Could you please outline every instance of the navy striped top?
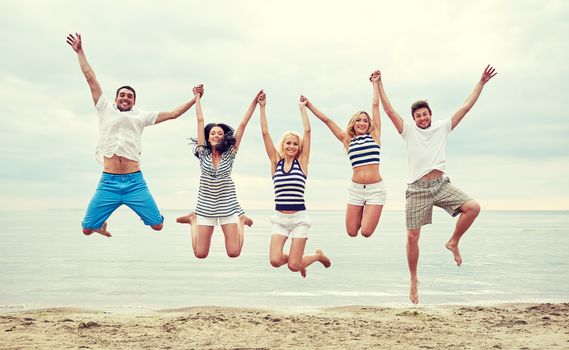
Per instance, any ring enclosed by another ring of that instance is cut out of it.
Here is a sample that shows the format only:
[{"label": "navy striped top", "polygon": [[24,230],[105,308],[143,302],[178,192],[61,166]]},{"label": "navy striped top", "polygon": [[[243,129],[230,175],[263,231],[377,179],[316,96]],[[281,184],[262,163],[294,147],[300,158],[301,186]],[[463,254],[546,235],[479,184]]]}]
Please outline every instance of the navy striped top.
[{"label": "navy striped top", "polygon": [[244,213],[237,200],[235,186],[231,177],[231,172],[237,149],[234,147],[229,148],[223,153],[220,161],[217,167],[213,166],[212,151],[202,146],[198,146],[197,150],[200,161],[201,174],[197,205],[195,211],[197,215],[214,218],[230,216],[234,214],[240,215]]},{"label": "navy striped top", "polygon": [[368,133],[364,135],[359,135],[351,140],[348,149],[348,155],[351,162],[353,168],[361,166],[380,163],[380,147],[375,141]]},{"label": "navy striped top", "polygon": [[304,196],[306,177],[300,166],[300,163],[295,158],[289,171],[285,173],[284,166],[284,158],[277,162],[275,171],[273,175],[273,181],[274,185],[276,210],[293,210],[295,211],[306,210]]}]

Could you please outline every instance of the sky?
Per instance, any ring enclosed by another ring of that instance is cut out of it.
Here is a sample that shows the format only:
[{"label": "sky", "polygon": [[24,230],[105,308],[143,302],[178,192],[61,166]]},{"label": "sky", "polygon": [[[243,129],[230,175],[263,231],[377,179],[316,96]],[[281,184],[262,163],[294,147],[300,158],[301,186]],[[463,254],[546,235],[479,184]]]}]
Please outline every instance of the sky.
[{"label": "sky", "polygon": [[[355,110],[371,110],[372,88],[367,76],[378,68],[394,108],[405,118],[410,118],[410,104],[417,99],[428,99],[435,120],[449,118],[471,92],[487,64],[493,65],[499,74],[487,84],[474,108],[449,136],[447,148],[447,173],[453,183],[491,210],[569,210],[569,113],[567,108],[569,72],[569,1],[356,1],[335,3],[330,1],[87,1],[56,1],[4,0],[0,5],[0,105],[2,124],[0,131],[0,210],[71,208],[85,209],[96,187],[102,170],[94,155],[98,134],[98,124],[90,93],[73,50],[64,42],[68,33],[82,33],[84,51],[106,95],[114,96],[116,88],[127,83],[137,90],[137,107],[146,110],[169,111],[192,98],[191,87],[202,82],[206,91],[202,103],[206,122],[224,122],[237,127],[250,101],[261,88],[267,93],[267,115],[272,138],[277,141],[286,130],[302,130],[297,98],[302,94],[343,128]],[[142,170],[154,197],[162,209],[193,209],[196,203],[200,168],[187,139],[196,136],[195,108],[177,119],[146,128],[142,136]],[[341,144],[319,120],[311,116],[312,144],[306,200],[309,209],[344,209],[352,170]],[[246,209],[270,209],[274,208],[270,165],[263,146],[257,108],[245,132],[232,174],[242,206]],[[403,210],[408,167],[406,146],[382,110],[382,143],[381,172],[389,195],[385,210]]]}]

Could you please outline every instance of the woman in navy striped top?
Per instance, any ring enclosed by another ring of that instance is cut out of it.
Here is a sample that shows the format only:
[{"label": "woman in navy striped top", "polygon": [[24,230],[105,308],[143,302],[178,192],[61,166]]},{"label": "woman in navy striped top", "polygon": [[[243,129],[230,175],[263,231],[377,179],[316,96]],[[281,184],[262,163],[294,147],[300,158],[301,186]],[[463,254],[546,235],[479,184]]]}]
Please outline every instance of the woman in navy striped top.
[{"label": "woman in navy striped top", "polygon": [[[323,264],[327,268],[331,265],[330,261],[321,250],[316,250],[314,255],[304,255],[305,246],[308,236],[308,230],[311,224],[306,212],[304,200],[304,192],[307,175],[310,150],[310,126],[306,109],[307,99],[301,96],[299,105],[304,128],[304,138],[294,132],[286,132],[283,136],[278,149],[274,145],[269,133],[265,110],[266,102],[266,95],[262,92],[258,97],[262,133],[266,151],[271,163],[271,171],[275,192],[275,205],[276,213],[271,217],[272,227],[272,234],[270,246],[270,264],[278,268],[286,263],[292,272],[300,272],[302,276],[306,277],[306,267],[317,261]],[[284,251],[284,246],[290,235],[291,240],[290,251],[287,255]]]},{"label": "woman in navy striped top", "polygon": [[359,111],[354,114],[349,121],[346,130],[342,130],[335,122],[315,107],[312,103],[308,102],[307,108],[326,125],[343,145],[349,157],[353,169],[352,180],[348,192],[348,201],[345,222],[346,230],[349,236],[356,237],[360,231],[362,236],[369,237],[374,233],[381,215],[386,196],[386,192],[379,169],[380,157],[380,142],[381,128],[379,106],[379,71],[374,71],[369,78],[373,87],[372,110],[372,117],[364,111]]},{"label": "woman in navy striped top", "polygon": [[195,212],[178,218],[178,222],[191,224],[192,245],[195,256],[199,258],[204,258],[208,256],[214,227],[220,225],[224,234],[226,250],[229,257],[239,257],[242,248],[244,238],[243,225],[251,225],[252,221],[243,215],[243,211],[237,201],[235,190],[235,186],[231,177],[232,166],[245,129],[256,107],[258,95],[262,93],[260,90],[251,103],[236,131],[226,124],[210,123],[204,127],[200,94],[195,92],[198,137],[195,155],[199,158],[201,171],[198,201]]}]

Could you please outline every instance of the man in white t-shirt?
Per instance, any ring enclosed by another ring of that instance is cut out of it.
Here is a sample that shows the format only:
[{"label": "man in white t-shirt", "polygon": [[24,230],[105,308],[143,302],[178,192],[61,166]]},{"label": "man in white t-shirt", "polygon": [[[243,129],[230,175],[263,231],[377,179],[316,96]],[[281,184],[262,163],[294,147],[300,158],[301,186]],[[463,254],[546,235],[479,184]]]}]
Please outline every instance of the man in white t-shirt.
[{"label": "man in white t-shirt", "polygon": [[431,223],[433,205],[441,207],[453,216],[459,215],[454,232],[445,247],[452,252],[457,265],[461,266],[462,260],[458,246],[459,240],[479,214],[480,206],[476,201],[457,188],[450,184],[450,180],[445,175],[446,142],[448,134],[455,128],[473,106],[480,95],[485,84],[497,74],[494,68],[488,65],[485,69],[479,81],[464,103],[449,119],[432,122],[432,115],[430,107],[426,101],[417,101],[412,106],[412,112],[413,122],[405,122],[397,112],[393,109],[387,96],[380,77],[380,97],[384,110],[405,142],[408,150],[409,176],[406,198],[407,256],[411,280],[410,287],[410,298],[412,303],[417,304],[419,300],[418,291],[417,265],[419,256],[419,241],[421,226]]},{"label": "man in white t-shirt", "polygon": [[[187,111],[195,102],[195,97],[169,112],[147,112],[135,108],[136,94],[135,90],[129,86],[123,86],[117,89],[114,102],[105,96],[92,68],[88,63],[82,47],[81,35],[77,33],[75,35],[69,34],[66,41],[77,54],[80,66],[89,86],[99,121],[99,137],[96,153],[97,159],[103,166],[103,173],[94,196],[91,200],[82,223],[83,233],[89,235],[95,232],[107,237],[112,236],[107,230],[106,220],[121,205],[126,205],[136,212],[146,225],[157,231],[163,228],[163,218],[148,188],[140,170],[141,136],[144,127],[160,123],[167,120],[175,119]],[[199,85],[193,88],[202,96],[203,86]]]}]

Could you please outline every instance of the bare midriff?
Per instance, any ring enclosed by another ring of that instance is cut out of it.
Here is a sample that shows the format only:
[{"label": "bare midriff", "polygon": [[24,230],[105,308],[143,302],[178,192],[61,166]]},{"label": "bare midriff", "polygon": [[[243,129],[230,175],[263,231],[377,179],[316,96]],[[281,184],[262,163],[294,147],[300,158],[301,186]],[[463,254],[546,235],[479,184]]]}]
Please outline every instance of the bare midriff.
[{"label": "bare midriff", "polygon": [[132,160],[126,158],[118,155],[114,155],[110,158],[104,157],[104,172],[115,174],[126,174],[136,172],[140,170],[139,162]]},{"label": "bare midriff", "polygon": [[420,178],[423,180],[432,180],[440,177],[444,175],[444,172],[436,169],[431,171],[425,175]]},{"label": "bare midriff", "polygon": [[353,168],[352,181],[359,184],[371,184],[380,182],[382,179],[379,172],[379,164],[370,164]]}]

